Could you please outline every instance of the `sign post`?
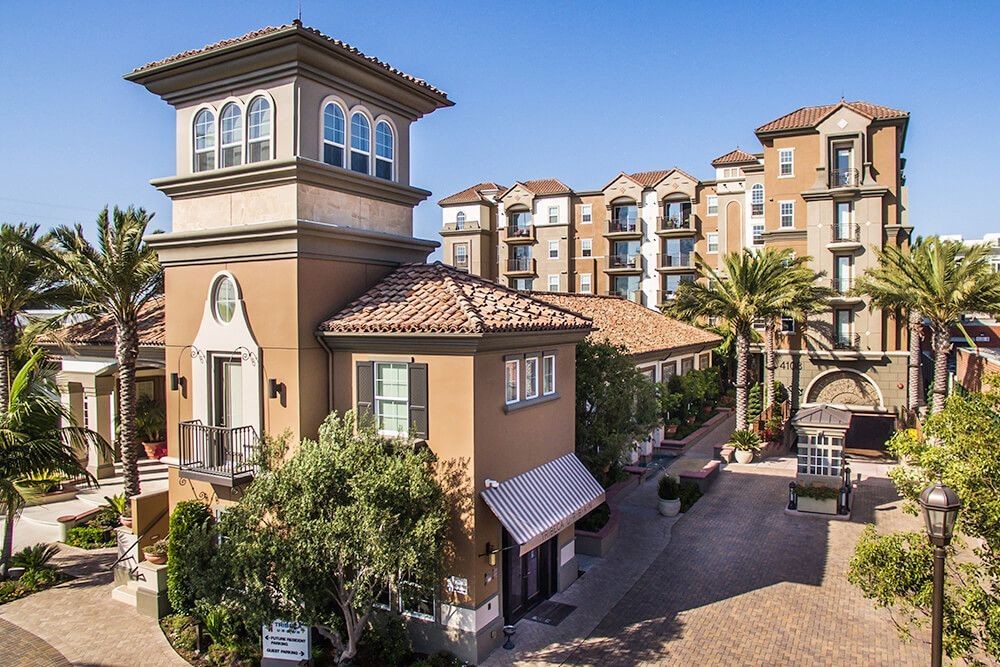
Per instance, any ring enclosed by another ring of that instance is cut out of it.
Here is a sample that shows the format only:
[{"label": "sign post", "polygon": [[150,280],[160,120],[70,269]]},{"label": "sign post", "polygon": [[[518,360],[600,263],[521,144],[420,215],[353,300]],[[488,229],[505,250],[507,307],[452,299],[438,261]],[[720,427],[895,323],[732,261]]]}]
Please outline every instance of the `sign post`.
[{"label": "sign post", "polygon": [[299,665],[309,662],[311,655],[311,635],[309,627],[295,623],[281,620],[275,620],[269,625],[262,626],[262,667],[272,665],[276,667],[286,665]]}]

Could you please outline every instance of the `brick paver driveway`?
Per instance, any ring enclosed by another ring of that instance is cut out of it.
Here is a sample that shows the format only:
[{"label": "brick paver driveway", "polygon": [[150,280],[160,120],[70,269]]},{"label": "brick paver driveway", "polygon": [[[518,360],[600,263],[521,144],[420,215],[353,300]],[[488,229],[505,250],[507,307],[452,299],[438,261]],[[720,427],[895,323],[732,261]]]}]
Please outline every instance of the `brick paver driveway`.
[{"label": "brick paver driveway", "polygon": [[[881,528],[897,528],[917,519],[900,514],[894,491],[888,479],[868,478],[860,486],[851,522],[787,515],[783,511],[792,464],[788,462],[747,466],[730,465],[710,491],[675,526],[668,546],[582,643],[557,661],[583,665],[631,665],[642,664],[687,665],[925,665],[930,651],[922,641],[901,642],[886,613],[877,611],[846,582],[845,571],[864,522],[876,522]],[[532,657],[548,662],[544,651]]]}]

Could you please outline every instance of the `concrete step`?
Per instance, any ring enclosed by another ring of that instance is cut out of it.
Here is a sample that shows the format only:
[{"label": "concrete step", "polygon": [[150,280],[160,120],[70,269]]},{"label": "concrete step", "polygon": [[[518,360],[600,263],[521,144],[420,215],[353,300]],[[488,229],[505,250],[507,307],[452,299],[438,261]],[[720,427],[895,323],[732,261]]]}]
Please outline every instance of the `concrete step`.
[{"label": "concrete step", "polygon": [[133,581],[129,581],[126,585],[119,586],[113,589],[111,596],[113,600],[135,607],[136,605],[136,588]]}]

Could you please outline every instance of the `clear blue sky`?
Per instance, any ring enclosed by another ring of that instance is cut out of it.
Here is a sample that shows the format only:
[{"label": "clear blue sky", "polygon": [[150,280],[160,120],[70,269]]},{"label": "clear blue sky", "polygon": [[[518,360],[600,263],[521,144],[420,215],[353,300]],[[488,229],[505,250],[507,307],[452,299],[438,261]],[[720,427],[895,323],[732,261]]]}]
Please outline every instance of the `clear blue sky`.
[{"label": "clear blue sky", "polygon": [[[994,201],[1000,143],[999,5],[966,3],[794,2],[769,3],[591,2],[326,2],[302,0],[304,22],[445,89],[457,105],[417,122],[413,130],[412,181],[435,194],[416,210],[416,234],[438,240],[438,199],[479,180],[501,181],[556,176],[578,189],[599,187],[618,172],[678,166],[704,179],[712,176],[709,160],[735,146],[758,149],[752,128],[800,106],[833,102],[843,95],[911,111],[906,149],[911,221],[919,234],[960,233],[972,238],[1000,228]],[[169,229],[170,202],[147,184],[150,179],[174,173],[174,121],[171,107],[121,76],[142,63],[261,27],[288,22],[296,15],[297,0],[202,2],[5,2],[0,9],[0,123],[0,221],[35,221],[47,226],[78,220],[90,224],[102,203],[138,204],[156,212],[158,227]]]}]

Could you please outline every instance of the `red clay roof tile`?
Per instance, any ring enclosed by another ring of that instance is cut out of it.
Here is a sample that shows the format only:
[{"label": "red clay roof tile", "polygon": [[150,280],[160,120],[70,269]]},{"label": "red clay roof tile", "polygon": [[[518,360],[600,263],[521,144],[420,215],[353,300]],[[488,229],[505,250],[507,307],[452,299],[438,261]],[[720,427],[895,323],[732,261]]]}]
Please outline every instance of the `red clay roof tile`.
[{"label": "red clay roof tile", "polygon": [[757,163],[759,158],[738,148],[714,159],[710,164],[714,167],[729,165],[740,164]]},{"label": "red clay roof tile", "polygon": [[908,112],[862,101],[848,102],[842,100],[839,103],[808,107],[803,107],[763,125],[756,129],[756,133],[764,133],[797,129],[804,129],[814,127],[838,108],[843,106],[874,120],[887,120],[909,118]]},{"label": "red clay roof tile", "polygon": [[483,200],[483,192],[494,191],[502,194],[507,188],[494,182],[482,182],[446,197],[438,202],[440,206],[474,203],[478,203]]}]

